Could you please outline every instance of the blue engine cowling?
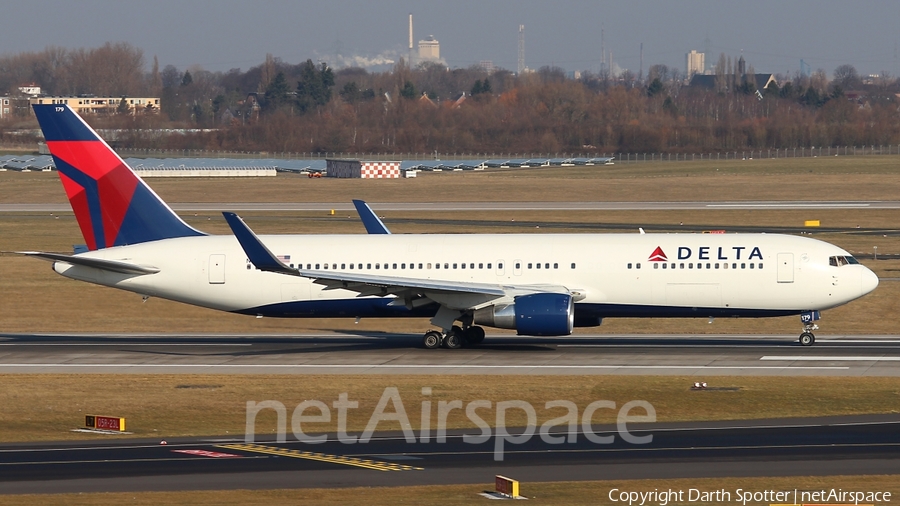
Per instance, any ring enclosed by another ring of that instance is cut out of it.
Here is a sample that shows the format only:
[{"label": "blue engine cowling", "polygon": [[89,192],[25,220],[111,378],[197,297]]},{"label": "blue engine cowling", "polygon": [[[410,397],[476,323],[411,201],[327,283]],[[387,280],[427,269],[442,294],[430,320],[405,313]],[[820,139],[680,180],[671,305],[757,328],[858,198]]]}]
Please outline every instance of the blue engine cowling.
[{"label": "blue engine cowling", "polygon": [[574,302],[571,296],[567,294],[551,293],[543,293],[520,296],[516,297],[513,304],[504,304],[485,307],[475,311],[473,315],[473,323],[499,328],[515,329],[519,335],[545,336],[558,336],[571,334],[575,323],[574,312]]}]

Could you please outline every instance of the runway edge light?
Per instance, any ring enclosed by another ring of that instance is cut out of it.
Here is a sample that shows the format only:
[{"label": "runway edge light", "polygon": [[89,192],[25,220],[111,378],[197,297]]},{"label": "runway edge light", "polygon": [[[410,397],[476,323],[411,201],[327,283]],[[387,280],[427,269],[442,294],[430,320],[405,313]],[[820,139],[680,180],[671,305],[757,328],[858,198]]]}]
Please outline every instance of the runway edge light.
[{"label": "runway edge light", "polygon": [[124,432],[126,429],[126,420],[122,417],[116,417],[93,415],[85,415],[85,427],[92,429],[114,431]]}]

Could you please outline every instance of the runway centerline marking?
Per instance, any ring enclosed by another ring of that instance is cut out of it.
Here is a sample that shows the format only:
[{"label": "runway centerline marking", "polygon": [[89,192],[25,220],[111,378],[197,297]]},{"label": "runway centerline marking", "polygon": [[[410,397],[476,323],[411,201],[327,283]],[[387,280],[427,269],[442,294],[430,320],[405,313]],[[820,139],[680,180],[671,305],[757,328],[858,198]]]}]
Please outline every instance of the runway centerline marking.
[{"label": "runway centerline marking", "polygon": [[886,357],[864,356],[764,356],[759,359],[762,361],[900,361],[900,357]]},{"label": "runway centerline marking", "polygon": [[0,368],[156,368],[242,368],[246,369],[279,368],[311,369],[334,368],[357,369],[419,369],[424,368],[461,369],[571,369],[578,370],[601,369],[726,369],[773,370],[795,369],[812,370],[846,370],[850,367],[838,366],[811,366],[800,368],[789,366],[725,366],[703,365],[547,365],[543,364],[529,365],[476,365],[454,364],[293,364],[167,364],[148,363],[103,364],[21,363],[0,363]]},{"label": "runway centerline marking", "polygon": [[247,443],[249,444],[233,444],[215,445],[220,448],[287,457],[318,461],[383,471],[399,471],[424,470],[422,468],[387,462],[383,462],[365,459],[297,450]]},{"label": "runway centerline marking", "polygon": [[711,208],[864,208],[872,206],[867,203],[810,203],[806,204],[800,203],[783,203],[761,204],[747,203],[745,204],[737,203],[731,204],[707,204],[706,207]]}]

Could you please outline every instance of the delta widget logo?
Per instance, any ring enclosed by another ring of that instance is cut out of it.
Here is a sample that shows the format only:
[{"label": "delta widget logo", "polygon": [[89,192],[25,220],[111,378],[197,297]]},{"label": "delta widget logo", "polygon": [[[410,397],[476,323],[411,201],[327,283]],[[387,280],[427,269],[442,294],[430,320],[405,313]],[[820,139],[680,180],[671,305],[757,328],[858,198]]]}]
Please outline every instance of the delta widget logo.
[{"label": "delta widget logo", "polygon": [[668,262],[667,256],[661,248],[662,247],[657,247],[649,257],[648,261],[659,262]]}]

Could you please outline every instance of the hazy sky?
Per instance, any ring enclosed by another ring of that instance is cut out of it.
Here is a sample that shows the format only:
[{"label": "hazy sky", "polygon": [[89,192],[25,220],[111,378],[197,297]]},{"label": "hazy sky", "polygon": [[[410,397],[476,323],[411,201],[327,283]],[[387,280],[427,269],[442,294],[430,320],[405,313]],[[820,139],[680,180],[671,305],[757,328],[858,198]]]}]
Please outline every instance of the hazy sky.
[{"label": "hazy sky", "polygon": [[822,67],[830,77],[835,66],[852,63],[862,75],[887,71],[899,75],[900,0],[631,0],[611,1],[465,0],[443,1],[369,0],[176,0],[30,0],[4,3],[3,27],[0,31],[0,54],[42,50],[49,44],[69,48],[96,47],[106,42],[127,42],[143,50],[148,69],[155,54],[161,67],[171,63],[180,69],[197,64],[208,70],[248,69],[263,62],[267,52],[289,63],[320,59],[339,67],[338,53],[348,61],[395,60],[408,54],[408,14],[413,13],[415,43],[431,34],[440,42],[441,55],[449,67],[466,67],[484,60],[514,71],[517,66],[518,25],[525,24],[525,61],[530,69],[552,64],[568,70],[599,70],[601,62],[601,28],[606,50],[612,52],[614,64],[638,73],[640,64],[640,43],[644,43],[644,73],[651,64],[662,63],[684,70],[686,51],[712,49],[706,64],[714,63],[722,52],[736,57],[742,50],[746,60],[759,72],[792,73],[799,71],[801,57],[815,70]]}]

